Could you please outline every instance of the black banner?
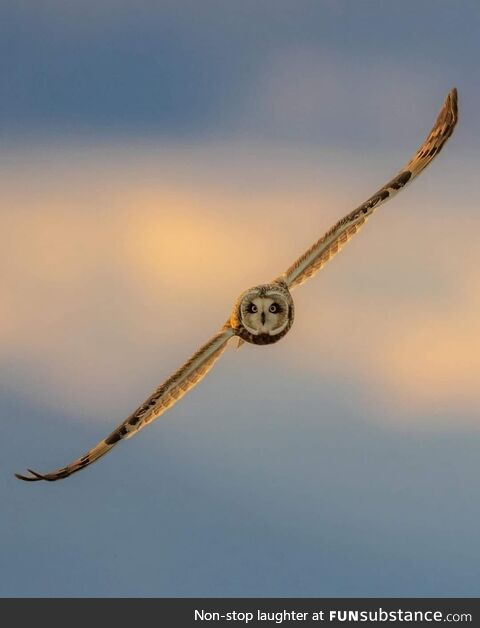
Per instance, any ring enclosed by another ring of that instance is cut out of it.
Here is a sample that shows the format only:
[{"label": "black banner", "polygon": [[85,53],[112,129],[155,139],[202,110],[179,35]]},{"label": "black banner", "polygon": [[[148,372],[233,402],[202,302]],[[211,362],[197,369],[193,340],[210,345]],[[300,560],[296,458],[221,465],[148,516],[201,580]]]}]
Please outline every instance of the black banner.
[{"label": "black banner", "polygon": [[290,598],[235,598],[116,599],[0,599],[0,608],[2,612],[2,624],[6,626],[44,624],[50,627],[58,625],[81,626],[97,625],[102,621],[107,621],[109,625],[127,625],[134,628],[168,626],[174,627],[239,626],[258,627],[287,626],[388,626],[392,625],[423,626],[442,624],[468,624],[475,627],[480,626],[480,600],[475,598],[303,598],[296,599]]}]

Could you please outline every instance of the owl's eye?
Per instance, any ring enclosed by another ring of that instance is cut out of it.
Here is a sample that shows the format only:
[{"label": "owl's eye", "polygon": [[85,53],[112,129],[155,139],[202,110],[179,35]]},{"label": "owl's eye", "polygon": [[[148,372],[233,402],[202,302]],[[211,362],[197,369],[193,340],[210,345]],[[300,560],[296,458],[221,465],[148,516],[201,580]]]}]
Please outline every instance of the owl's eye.
[{"label": "owl's eye", "polygon": [[254,303],[250,303],[248,307],[248,311],[251,313],[255,313],[258,312],[258,308],[257,307]]},{"label": "owl's eye", "polygon": [[273,313],[277,313],[282,310],[281,309],[280,306],[276,303],[274,303],[269,306],[269,312]]}]

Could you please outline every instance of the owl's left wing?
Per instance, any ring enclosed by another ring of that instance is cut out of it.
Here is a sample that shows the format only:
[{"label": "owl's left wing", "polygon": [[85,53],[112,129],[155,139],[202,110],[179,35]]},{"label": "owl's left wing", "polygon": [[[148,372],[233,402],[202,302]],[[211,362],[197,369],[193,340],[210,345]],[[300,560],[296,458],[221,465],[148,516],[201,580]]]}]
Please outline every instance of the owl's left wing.
[{"label": "owl's left wing", "polygon": [[440,151],[448,139],[452,134],[458,119],[457,89],[452,89],[447,96],[431,131],[417,152],[399,173],[365,202],[338,222],[319,240],[298,259],[294,263],[279,279],[284,280],[290,289],[299,285],[312,276],[323,267],[360,228],[378,207],[396,194],[416,177],[434,158]]},{"label": "owl's left wing", "polygon": [[41,480],[54,481],[65,478],[93,463],[107,453],[122,440],[131,437],[144,427],[156,419],[172,406],[201,380],[211,368],[226,348],[228,340],[235,334],[232,328],[227,324],[206,343],[179,369],[154,391],[146,401],[141,405],[108,436],[85,454],[66,466],[46,474],[41,474],[29,469],[30,476],[15,474],[18,479],[29,481],[36,481]]}]

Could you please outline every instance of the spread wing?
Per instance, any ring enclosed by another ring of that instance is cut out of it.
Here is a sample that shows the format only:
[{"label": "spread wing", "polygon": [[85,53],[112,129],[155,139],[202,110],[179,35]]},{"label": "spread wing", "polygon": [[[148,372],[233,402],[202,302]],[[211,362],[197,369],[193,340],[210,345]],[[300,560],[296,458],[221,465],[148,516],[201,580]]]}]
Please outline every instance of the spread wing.
[{"label": "spread wing", "polygon": [[54,481],[65,478],[93,463],[107,453],[122,440],[131,437],[144,427],[159,417],[200,381],[212,367],[225,349],[228,341],[235,334],[230,326],[226,325],[205,344],[179,369],[155,390],[145,402],[141,405],[108,436],[85,454],[66,466],[46,474],[41,474],[29,469],[30,476],[15,474],[18,479],[29,481],[36,481],[41,480]]},{"label": "spread wing", "polygon": [[378,207],[396,194],[416,177],[434,158],[440,151],[448,139],[452,134],[458,119],[457,90],[453,88],[448,94],[432,129],[422,145],[411,159],[398,174],[361,205],[338,222],[319,240],[298,259],[294,263],[280,278],[286,282],[290,289],[301,284],[321,269],[362,226]]}]

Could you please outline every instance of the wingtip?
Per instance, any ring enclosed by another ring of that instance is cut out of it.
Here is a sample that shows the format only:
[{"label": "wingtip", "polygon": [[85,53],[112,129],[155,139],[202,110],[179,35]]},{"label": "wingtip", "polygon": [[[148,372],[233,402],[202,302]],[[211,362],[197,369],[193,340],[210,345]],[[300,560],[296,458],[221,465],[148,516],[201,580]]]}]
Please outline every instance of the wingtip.
[{"label": "wingtip", "polygon": [[27,469],[27,470],[31,475],[32,476],[28,476],[17,473],[14,474],[17,479],[30,482],[35,481],[46,480],[45,476],[43,476],[35,471],[31,469]]},{"label": "wingtip", "polygon": [[456,87],[453,87],[449,92],[447,95],[446,100],[446,104],[450,106],[450,107],[454,112],[456,116],[458,112],[458,92]]},{"label": "wingtip", "polygon": [[451,131],[448,136],[450,136],[458,121],[458,95],[457,88],[453,87],[446,96],[442,107],[437,117],[436,126],[447,124]]},{"label": "wingtip", "polygon": [[20,480],[29,482],[34,481],[38,481],[39,479],[40,478],[26,476],[19,473],[15,473],[14,476],[18,479]]}]

